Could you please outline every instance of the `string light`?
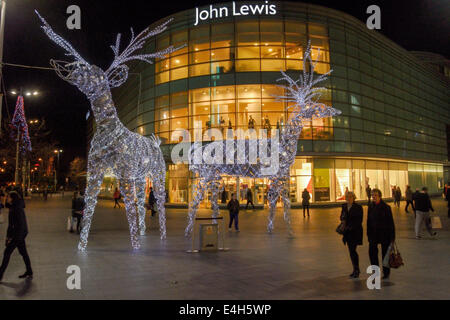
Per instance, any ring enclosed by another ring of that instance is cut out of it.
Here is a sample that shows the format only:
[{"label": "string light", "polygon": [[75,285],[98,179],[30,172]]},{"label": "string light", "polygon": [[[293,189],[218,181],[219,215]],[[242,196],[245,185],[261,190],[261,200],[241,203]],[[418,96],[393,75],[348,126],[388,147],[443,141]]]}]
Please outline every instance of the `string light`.
[{"label": "string light", "polygon": [[117,36],[115,45],[111,47],[114,53],[114,59],[110,67],[105,71],[94,65],[87,63],[68,42],[54,32],[50,26],[36,11],[43,24],[42,28],[50,39],[66,50],[66,55],[73,57],[75,61],[70,63],[66,62],[51,60],[52,65],[59,76],[64,80],[76,86],[90,101],[96,124],[96,131],[92,140],[88,158],[87,188],[85,194],[85,200],[86,204],[83,219],[83,226],[78,247],[82,252],[86,249],[90,227],[102,181],[105,174],[109,171],[120,180],[120,190],[124,197],[126,212],[130,230],[131,242],[132,247],[136,249],[140,247],[138,236],[138,228],[142,236],[145,232],[145,178],[151,176],[153,183],[153,188],[158,207],[161,239],[166,238],[165,199],[165,162],[160,147],[160,140],[153,134],[149,139],[127,129],[118,118],[110,89],[122,85],[128,78],[128,68],[124,63],[133,60],[140,60],[152,64],[151,58],[161,58],[175,50],[173,46],[158,52],[148,54],[132,55],[135,51],[143,48],[145,40],[166,30],[170,20],[149,32],[149,27],[135,37],[133,29],[130,43],[120,54],[119,50],[121,35]]},{"label": "string light", "polygon": [[[293,234],[290,224],[290,208],[289,189],[290,167],[294,163],[297,152],[297,142],[303,126],[303,121],[340,115],[341,111],[319,102],[322,92],[327,88],[315,86],[320,82],[325,81],[332,70],[315,78],[314,71],[317,61],[313,62],[311,58],[311,47],[309,42],[303,58],[303,72],[296,81],[281,71],[283,77],[277,81],[285,81],[288,85],[280,85],[286,95],[275,96],[278,101],[285,101],[293,103],[287,108],[292,110],[286,125],[282,127],[281,132],[267,140],[267,144],[261,144],[263,138],[258,140],[259,149],[264,146],[273,152],[273,145],[278,143],[277,154],[279,166],[275,174],[266,174],[267,163],[260,159],[255,163],[249,160],[256,151],[251,146],[251,139],[247,139],[240,144],[239,140],[233,139],[233,135],[227,134],[227,140],[223,141],[224,159],[220,164],[206,164],[199,161],[198,156],[204,154],[208,145],[204,146],[200,143],[193,143],[189,151],[189,167],[192,172],[197,175],[199,180],[193,189],[193,198],[189,206],[188,224],[185,230],[185,235],[189,236],[193,229],[195,218],[199,205],[208,189],[212,192],[211,203],[214,218],[219,215],[218,196],[220,185],[221,175],[255,178],[268,178],[270,182],[268,193],[268,200],[270,209],[267,230],[271,233],[274,227],[273,223],[277,201],[281,194],[284,207],[284,218],[288,228],[289,234]],[[229,159],[227,153],[232,152],[231,159],[237,159],[239,146],[245,146],[245,158],[243,162],[236,161],[232,164],[227,164],[225,158]],[[311,66],[308,74],[306,62]],[[234,140],[229,141],[229,137]]]},{"label": "string light", "polygon": [[14,129],[11,133],[11,138],[17,142],[19,138],[18,134],[16,130],[20,131],[20,139],[23,141],[20,145],[20,149],[23,155],[26,151],[31,152],[32,149],[29,135],[27,123],[24,110],[24,100],[22,95],[19,95],[17,99],[15,111],[12,120],[11,124],[11,128]]}]

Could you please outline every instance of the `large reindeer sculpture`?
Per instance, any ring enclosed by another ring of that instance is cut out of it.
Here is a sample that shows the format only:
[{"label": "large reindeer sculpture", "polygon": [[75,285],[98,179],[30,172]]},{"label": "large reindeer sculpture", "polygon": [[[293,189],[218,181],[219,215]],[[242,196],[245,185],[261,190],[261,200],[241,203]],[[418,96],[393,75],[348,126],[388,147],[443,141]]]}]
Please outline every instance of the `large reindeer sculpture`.
[{"label": "large reindeer sculpture", "polygon": [[128,68],[125,63],[132,60],[140,60],[152,64],[151,58],[161,58],[176,49],[170,47],[162,51],[147,54],[133,55],[135,51],[141,49],[147,39],[165,31],[170,20],[153,30],[146,29],[135,37],[131,28],[132,37],[129,45],[120,53],[119,49],[121,37],[118,33],[115,46],[111,46],[114,53],[114,59],[110,67],[105,71],[85,61],[69,43],[53,31],[49,24],[36,12],[43,24],[42,28],[50,39],[66,50],[66,55],[75,58],[74,62],[69,62],[50,60],[51,64],[59,76],[64,80],[76,86],[89,99],[96,124],[96,131],[91,142],[88,158],[87,185],[85,195],[86,206],[84,211],[83,226],[78,249],[84,251],[87,245],[89,232],[102,181],[106,171],[110,170],[120,181],[120,190],[124,197],[126,212],[129,225],[132,246],[135,250],[140,247],[138,236],[138,227],[141,235],[145,235],[145,177],[150,176],[152,180],[159,213],[160,233],[161,239],[166,238],[165,213],[165,162],[160,147],[160,140],[153,135],[150,139],[142,136],[127,129],[118,118],[110,89],[122,85],[128,77]]},{"label": "large reindeer sculpture", "polygon": [[[268,221],[268,232],[273,232],[273,222],[277,200],[281,194],[284,207],[284,216],[290,236],[292,232],[290,224],[290,202],[288,189],[290,173],[290,168],[294,161],[297,151],[297,142],[303,126],[303,121],[327,117],[340,114],[341,112],[318,101],[324,88],[314,86],[326,79],[331,71],[314,78],[314,71],[317,61],[313,62],[311,58],[311,48],[309,43],[303,59],[303,73],[296,82],[282,71],[283,78],[279,79],[287,82],[287,86],[280,86],[287,94],[276,98],[294,103],[288,107],[291,111],[288,121],[279,134],[269,139],[263,137],[257,140],[255,134],[254,138],[247,139],[240,137],[234,140],[234,133],[227,134],[232,140],[213,142],[203,146],[199,143],[194,143],[189,150],[190,171],[198,175],[199,181],[194,188],[193,199],[190,204],[188,224],[184,235],[189,236],[192,231],[197,210],[207,190],[211,190],[212,195],[211,202],[214,218],[219,214],[218,198],[221,176],[225,174],[238,177],[263,178],[268,178],[270,182],[270,187],[268,191],[268,199],[270,210]],[[262,152],[272,157],[278,157],[275,162],[276,166],[271,162],[261,158]],[[259,149],[259,158],[255,158],[256,144]],[[203,163],[202,159],[208,158],[216,160]],[[233,158],[234,162],[230,164],[229,160]],[[270,153],[266,151],[261,149],[270,149]],[[310,72],[306,69],[310,65]],[[213,162],[218,159],[220,163]]]}]

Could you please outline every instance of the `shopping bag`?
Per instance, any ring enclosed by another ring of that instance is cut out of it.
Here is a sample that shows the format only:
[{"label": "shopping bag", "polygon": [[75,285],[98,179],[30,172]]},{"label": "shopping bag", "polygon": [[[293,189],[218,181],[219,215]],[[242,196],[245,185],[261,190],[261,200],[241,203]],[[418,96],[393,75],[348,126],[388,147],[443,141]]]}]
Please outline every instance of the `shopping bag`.
[{"label": "shopping bag", "polygon": [[72,218],[70,215],[67,219],[67,231],[70,231],[71,230],[72,222]]},{"label": "shopping bag", "polygon": [[392,244],[392,242],[389,246],[383,259],[383,264],[382,262],[383,267],[390,268],[390,262],[389,262],[392,249],[393,249]]},{"label": "shopping bag", "polygon": [[431,220],[432,228],[433,229],[440,229],[442,228],[442,224],[439,216],[434,216],[434,218],[433,216]]},{"label": "shopping bag", "polygon": [[400,253],[395,242],[394,243],[391,253],[389,257],[389,264],[391,268],[398,268],[403,265],[404,265],[404,263]]}]

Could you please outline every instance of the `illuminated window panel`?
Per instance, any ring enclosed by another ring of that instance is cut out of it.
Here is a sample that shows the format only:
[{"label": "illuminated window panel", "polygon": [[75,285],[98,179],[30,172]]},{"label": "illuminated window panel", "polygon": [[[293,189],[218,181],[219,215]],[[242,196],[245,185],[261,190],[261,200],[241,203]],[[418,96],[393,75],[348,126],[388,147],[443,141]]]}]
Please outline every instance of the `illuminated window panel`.
[{"label": "illuminated window panel", "polygon": [[172,131],[182,129],[188,129],[188,117],[185,117],[181,118],[175,118],[171,119],[171,129]]},{"label": "illuminated window panel", "polygon": [[214,36],[213,40],[211,43],[211,48],[234,47],[234,37],[231,33],[230,35],[220,35]]},{"label": "illuminated window panel", "polygon": [[282,102],[277,101],[274,99],[263,99],[262,102],[261,106],[262,112],[272,111],[273,112],[275,111],[281,113],[279,114],[284,113],[284,103]]},{"label": "illuminated window panel", "polygon": [[198,102],[209,101],[210,99],[210,88],[204,88],[200,89],[190,90],[189,95],[189,101],[190,103],[194,102]]},{"label": "illuminated window panel", "polygon": [[155,83],[158,84],[164,83],[169,81],[169,71],[165,71],[167,72],[163,72],[156,75],[155,79]]},{"label": "illuminated window panel", "polygon": [[211,88],[211,100],[217,100],[234,99],[235,97],[235,86],[219,86],[221,87],[217,87]]},{"label": "illuminated window panel", "polygon": [[312,138],[312,129],[310,125],[307,125],[303,127],[301,133],[299,137],[299,140],[311,140]]},{"label": "illuminated window panel", "polygon": [[262,45],[261,48],[261,58],[265,58],[263,59],[270,58],[275,59],[275,58],[279,59],[284,57],[284,48],[279,46],[267,45]]},{"label": "illuminated window panel", "polygon": [[188,110],[187,106],[172,106],[171,109],[171,117],[174,118],[182,117],[187,115],[188,114]]},{"label": "illuminated window panel", "polygon": [[315,70],[313,70],[319,74],[323,74],[329,71],[330,69],[330,65],[328,63],[318,62],[316,65]]},{"label": "illuminated window panel", "polygon": [[237,59],[257,58],[260,58],[260,50],[259,46],[250,46],[248,47],[240,47],[236,48],[237,54]]},{"label": "illuminated window panel", "polygon": [[285,70],[285,60],[283,59],[262,59],[261,62],[261,71],[276,71]]},{"label": "illuminated window panel", "polygon": [[287,59],[291,59],[302,60],[303,58],[304,53],[302,48],[297,46],[292,46],[294,47],[286,47],[286,57]]},{"label": "illuminated window panel", "polygon": [[221,62],[217,62],[211,63],[211,74],[219,74],[231,72],[234,70],[234,62],[232,61],[219,61]]},{"label": "illuminated window panel", "polygon": [[170,139],[171,143],[175,143],[186,142],[190,141],[190,137],[189,136],[185,131],[181,130],[175,130],[170,132]]},{"label": "illuminated window panel", "polygon": [[197,116],[193,116],[189,118],[189,128],[194,128],[192,129],[199,128],[199,125],[201,125],[202,131],[203,132],[208,129],[208,123],[210,123],[210,116],[208,115],[201,115]]},{"label": "illuminated window panel", "polygon": [[166,121],[159,121],[155,122],[155,132],[159,133],[162,132],[169,131],[169,120],[164,120]]},{"label": "illuminated window panel", "polygon": [[210,56],[211,60],[212,61],[229,60],[231,57],[231,50],[230,48],[227,48],[223,49],[219,49],[211,50]]},{"label": "illuminated window panel", "polygon": [[183,68],[172,69],[170,72],[171,81],[177,80],[180,79],[187,78],[188,76],[188,67],[181,67]]},{"label": "illuminated window panel", "polygon": [[210,73],[210,64],[208,63],[205,63],[201,64],[191,65],[189,68],[189,72],[190,76],[196,76],[209,75]]},{"label": "illuminated window panel", "polygon": [[236,60],[236,71],[239,72],[245,72],[256,71],[260,71],[260,61],[259,59],[255,59],[253,60]]},{"label": "illuminated window panel", "polygon": [[210,107],[210,103],[208,102],[201,102],[199,103],[195,103],[191,104],[191,109],[190,115],[195,115],[210,114],[211,112]]},{"label": "illuminated window panel", "polygon": [[279,46],[283,45],[284,41],[283,40],[283,33],[277,33],[271,32],[269,33],[261,33],[261,46],[271,46],[269,45]]},{"label": "illuminated window panel", "polygon": [[279,96],[284,94],[284,90],[281,88],[275,85],[262,85],[261,92],[262,90],[262,98],[270,98],[274,99],[274,96]]},{"label": "illuminated window panel", "polygon": [[204,50],[208,50],[210,47],[210,43],[209,38],[206,38],[204,39],[191,40],[190,42],[189,49],[191,52],[195,52]]},{"label": "illuminated window panel", "polygon": [[238,100],[238,112],[243,112],[247,113],[249,112],[253,113],[254,112],[261,112],[261,103],[260,99],[247,99],[245,100]]},{"label": "illuminated window panel", "polygon": [[259,112],[245,112],[241,113],[237,113],[237,115],[238,127],[239,127],[246,130],[250,127],[249,121],[251,119],[253,119],[255,123],[255,128],[256,130],[256,126],[261,126],[261,113]]},{"label": "illuminated window panel", "polygon": [[155,63],[155,73],[157,73],[169,70],[170,66],[169,61],[169,59],[165,59],[160,61],[159,61]]},{"label": "illuminated window panel", "polygon": [[168,144],[169,140],[170,133],[168,132],[160,132],[156,135],[160,138],[162,144]]},{"label": "illuminated window panel", "polygon": [[170,59],[170,67],[173,68],[177,68],[181,66],[184,66],[188,64],[188,55],[186,54],[178,56],[177,56]]},{"label": "illuminated window panel", "polygon": [[156,98],[155,103],[155,108],[159,108],[168,107],[169,105],[169,95],[163,95],[165,96],[160,96]]},{"label": "illuminated window panel", "polygon": [[211,101],[211,112],[214,113],[232,113],[236,112],[236,101],[234,100],[221,100],[217,101]]},{"label": "illuminated window panel", "polygon": [[164,121],[169,119],[169,110],[168,108],[164,108],[155,111],[155,121],[163,120]]},{"label": "illuminated window panel", "polygon": [[190,56],[190,63],[192,64],[196,64],[200,63],[209,62],[211,57],[211,54],[209,50],[203,50],[205,51],[200,51],[191,53]]},{"label": "illuminated window panel", "polygon": [[240,99],[245,99],[252,98],[252,99],[261,97],[261,85],[239,85],[238,88],[237,92],[239,100]]}]

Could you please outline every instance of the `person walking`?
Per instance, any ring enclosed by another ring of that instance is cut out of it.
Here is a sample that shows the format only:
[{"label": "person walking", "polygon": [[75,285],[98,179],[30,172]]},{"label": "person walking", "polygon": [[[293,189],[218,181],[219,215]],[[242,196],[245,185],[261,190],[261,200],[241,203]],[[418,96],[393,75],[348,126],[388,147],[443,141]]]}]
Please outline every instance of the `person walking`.
[{"label": "person walking", "polygon": [[416,217],[416,200],[417,198],[420,194],[419,188],[416,188],[415,192],[413,194],[413,203],[414,207],[413,207],[415,219]]},{"label": "person walking", "polygon": [[46,202],[48,198],[48,186],[45,186],[43,192],[43,198]]},{"label": "person walking", "polygon": [[[378,245],[381,244],[382,254],[382,259],[386,254],[389,246],[395,239],[395,227],[392,214],[391,207],[381,199],[382,195],[381,191],[376,188],[372,190],[372,201],[368,209],[367,228],[367,233],[369,244],[369,256],[371,265],[379,266],[378,251]],[[388,279],[390,274],[390,268],[384,267],[383,265],[383,279]]]},{"label": "person walking", "polygon": [[366,192],[368,200],[368,205],[370,205],[371,199],[371,189],[369,184],[366,188]]},{"label": "person walking", "polygon": [[359,264],[359,257],[356,250],[358,245],[362,245],[363,231],[362,223],[363,219],[363,210],[361,205],[355,203],[356,198],[355,194],[351,191],[349,191],[346,200],[347,203],[342,205],[341,217],[341,221],[345,221],[345,227],[342,241],[348,246],[349,253],[353,267],[353,272],[349,275],[351,279],[352,278],[358,278],[360,273]]},{"label": "person walking", "polygon": [[150,187],[149,200],[149,205],[151,212],[151,216],[154,216],[156,212],[155,207],[156,203],[156,199],[154,195],[153,189],[154,188]]},{"label": "person walking", "polygon": [[306,188],[305,188],[302,193],[302,200],[303,216],[305,219],[305,209],[306,209],[308,217],[310,217],[309,210],[310,202],[310,198],[311,198],[309,193]]},{"label": "person walking", "polygon": [[21,278],[32,278],[33,273],[29,256],[26,247],[25,239],[28,233],[27,223],[24,209],[25,207],[25,203],[22,197],[15,191],[9,192],[9,194],[6,206],[9,210],[9,223],[7,231],[6,246],[1,266],[0,267],[0,282],[2,279],[5,271],[9,263],[10,257],[16,247],[22,256],[26,267],[26,272],[18,277]]},{"label": "person walking", "polygon": [[228,211],[229,209],[230,218],[229,227],[229,231],[231,231],[231,228],[234,220],[234,224],[236,232],[239,232],[238,221],[239,207],[240,205],[235,193],[232,194],[232,199],[228,202],[227,207]]},{"label": "person walking", "polygon": [[430,198],[427,192],[427,188],[423,187],[421,192],[417,195],[415,208],[416,212],[415,231],[416,239],[421,239],[421,235],[420,235],[422,227],[422,223],[425,222],[426,227],[428,231],[431,236],[435,236],[437,233],[432,231],[431,220],[429,212],[430,210],[434,212]]},{"label": "person walking", "polygon": [[400,208],[400,204],[402,195],[401,190],[399,186],[397,186],[395,190],[395,201],[398,208]]},{"label": "person walking", "polygon": [[[83,211],[85,206],[84,199],[81,193],[79,194],[78,192],[74,192],[74,194],[72,200],[72,217],[76,219],[77,219],[77,227],[76,225],[77,234],[80,234],[81,228],[81,223],[83,215]],[[73,232],[72,225],[71,226],[70,230],[71,234]]]},{"label": "person walking", "polygon": [[405,194],[405,198],[406,202],[405,211],[407,213],[409,213],[408,210],[409,205],[411,205],[413,211],[415,211],[415,210],[413,202],[413,194],[411,189],[409,185],[406,186]]},{"label": "person walking", "polygon": [[120,210],[121,207],[119,201],[121,198],[121,194],[119,190],[117,189],[119,188],[115,188],[115,191],[113,195],[114,203],[114,207],[115,209],[117,205]]},{"label": "person walking", "polygon": [[247,188],[247,192],[246,196],[247,198],[246,211],[248,208],[249,203],[251,203],[253,211],[255,208],[253,202],[253,195],[251,189],[252,188]]},{"label": "person walking", "polygon": [[226,204],[227,198],[227,192],[225,188],[225,186],[221,194],[221,202],[222,204]]}]

